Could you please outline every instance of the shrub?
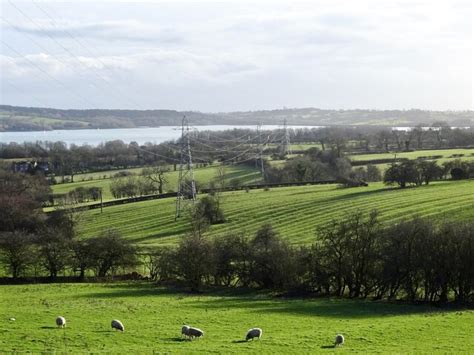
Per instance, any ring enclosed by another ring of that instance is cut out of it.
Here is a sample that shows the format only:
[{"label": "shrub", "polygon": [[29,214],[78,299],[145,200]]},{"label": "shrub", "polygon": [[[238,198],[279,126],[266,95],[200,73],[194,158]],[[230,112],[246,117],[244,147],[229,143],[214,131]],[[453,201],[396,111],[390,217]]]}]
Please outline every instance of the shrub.
[{"label": "shrub", "polygon": [[455,167],[450,170],[450,174],[453,180],[457,180],[466,179],[467,177],[467,175],[463,168],[457,167]]},{"label": "shrub", "polygon": [[106,230],[99,236],[88,240],[88,247],[90,251],[90,255],[91,265],[97,276],[102,277],[106,276],[110,272],[114,272],[119,268],[134,267],[137,263],[137,251],[135,246],[129,241],[123,238],[119,232],[115,230]]},{"label": "shrub", "polygon": [[202,218],[206,220],[210,224],[216,224],[225,222],[225,216],[220,204],[219,197],[216,193],[213,195],[208,195],[204,197],[199,200],[195,207],[194,214],[194,218]]}]

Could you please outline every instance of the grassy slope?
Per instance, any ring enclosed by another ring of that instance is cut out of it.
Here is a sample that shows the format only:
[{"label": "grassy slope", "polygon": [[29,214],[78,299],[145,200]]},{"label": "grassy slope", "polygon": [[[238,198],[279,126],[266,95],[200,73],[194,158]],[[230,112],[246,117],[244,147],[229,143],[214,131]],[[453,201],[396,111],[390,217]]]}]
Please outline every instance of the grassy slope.
[{"label": "grassy slope", "polygon": [[[111,180],[109,179],[93,180],[80,181],[82,176],[79,175],[74,178],[76,182],[72,183],[59,184],[52,187],[54,193],[65,193],[80,186],[87,187],[97,186],[103,188],[105,200],[113,199],[109,187]],[[259,172],[253,168],[245,166],[225,166],[226,180],[228,182],[235,178],[239,179],[242,184],[251,184],[260,180]],[[216,178],[218,167],[211,167],[207,168],[194,169],[195,178],[199,187],[207,187],[210,181]],[[176,189],[178,178],[178,172],[173,171],[167,174],[169,182],[165,186],[164,192],[170,190],[175,191]],[[141,168],[129,169],[127,171],[133,172],[137,174],[141,172]],[[111,176],[110,172],[103,172],[101,173],[94,173],[100,176],[106,175],[110,177]],[[117,169],[114,173],[118,173]]]},{"label": "grassy slope", "polygon": [[[173,353],[296,353],[335,352],[329,348],[337,332],[345,335],[346,344],[336,352],[383,353],[458,353],[471,351],[474,347],[472,328],[474,321],[474,311],[445,311],[425,306],[414,306],[362,301],[327,299],[304,300],[271,298],[264,294],[234,294],[192,295],[173,293],[145,284],[118,284],[112,285],[90,284],[1,286],[0,309],[3,318],[0,323],[0,352],[79,352],[144,353],[160,352]],[[183,324],[198,326],[206,332],[204,338],[191,342],[180,339],[180,329]],[[242,341],[248,328],[259,326],[264,330],[262,340],[247,343]],[[115,318],[121,319],[127,330],[123,333],[112,331],[110,321]],[[59,314],[66,317],[68,326],[64,329],[56,329],[54,321]],[[16,321],[9,321],[9,317],[15,317]]]},{"label": "grassy slope", "polygon": [[57,118],[38,116],[26,116],[16,115],[12,117],[9,113],[5,113],[0,110],[0,124],[2,120],[8,119],[11,121],[30,123],[49,126],[59,125],[63,125],[67,123],[74,123],[78,125],[86,127],[88,124],[87,122],[79,120],[65,120]]},{"label": "grassy slope", "polygon": [[[328,185],[276,188],[269,191],[257,190],[224,193],[222,203],[228,221],[224,224],[212,226],[209,234],[216,235],[226,232],[243,230],[252,233],[264,223],[270,223],[287,238],[296,243],[305,243],[313,241],[316,227],[323,225],[349,212],[379,210],[381,220],[393,222],[415,214],[422,216],[436,216],[437,220],[442,218],[457,219],[474,218],[474,181],[454,182],[448,181],[415,188],[399,189],[387,187],[378,182],[366,187],[342,189],[334,185]],[[183,235],[187,229],[186,217],[175,222],[174,217],[175,199],[164,199],[109,207],[104,209],[103,215],[99,210],[83,211],[79,231],[84,236],[92,236],[107,228],[115,228],[122,231],[124,235],[143,246],[171,244],[175,243],[178,236]]]}]

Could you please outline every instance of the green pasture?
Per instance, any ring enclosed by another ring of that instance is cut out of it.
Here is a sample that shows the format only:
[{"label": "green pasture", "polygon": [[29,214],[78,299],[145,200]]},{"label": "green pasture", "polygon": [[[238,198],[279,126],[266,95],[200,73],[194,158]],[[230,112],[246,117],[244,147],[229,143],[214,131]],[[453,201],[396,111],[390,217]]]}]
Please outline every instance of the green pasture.
[{"label": "green pasture", "polygon": [[[425,306],[394,304],[381,302],[338,299],[289,299],[272,297],[265,293],[252,293],[236,290],[194,295],[167,290],[147,283],[117,283],[113,284],[63,284],[0,286],[0,353],[128,353],[132,354],[173,353],[187,354],[194,353],[242,353],[295,354],[318,353],[464,353],[468,354],[474,347],[472,328],[474,321],[474,311],[461,309],[447,310]],[[185,324],[198,327],[206,333],[203,338],[192,341],[181,339],[181,327]],[[262,339],[245,343],[244,338],[248,328],[259,327],[263,329]],[[120,319],[126,328],[124,333],[111,330],[111,319]],[[333,347],[334,336],[340,333],[345,336],[345,344],[337,349]],[[65,316],[67,323],[66,328],[58,329],[54,319],[59,315]]]},{"label": "green pasture", "polygon": [[[8,119],[14,121],[20,122],[31,123],[48,126],[63,125],[69,123],[73,123],[81,126],[85,127],[89,124],[87,122],[79,120],[66,120],[55,118],[39,116],[28,116],[16,115],[12,117],[10,114],[6,113],[0,112],[0,121]],[[41,140],[41,137],[39,135],[38,140]]]},{"label": "green pasture", "polygon": [[[74,177],[74,181],[77,182],[88,181],[93,180],[108,179],[114,177],[114,175],[119,173],[124,172],[135,174],[140,174],[143,169],[143,167],[140,167],[136,168],[132,168],[120,169],[100,171],[96,172],[76,174]],[[57,178],[60,180],[60,177]]]},{"label": "green pasture", "polygon": [[[307,150],[311,148],[315,147],[319,149],[322,149],[322,145],[319,143],[296,143],[290,145],[291,150],[299,150],[297,151]],[[267,147],[272,148],[277,148],[281,146],[281,144],[273,143],[269,143],[271,144],[267,144]]]},{"label": "green pasture", "polygon": [[[114,199],[110,191],[110,185],[111,179],[90,180],[80,181],[81,177],[76,175],[74,183],[68,183],[53,185],[52,189],[55,194],[59,194],[66,193],[80,186],[85,187],[90,187],[94,186],[103,188],[103,196],[105,200]],[[226,183],[229,183],[236,178],[241,184],[251,184],[261,181],[260,173],[252,167],[244,166],[225,166],[223,168],[225,180]],[[208,187],[211,181],[218,179],[218,172],[221,166],[211,166],[209,167],[194,169],[194,174],[198,187]],[[166,174],[169,182],[165,185],[164,192],[176,191],[178,176],[178,171],[172,171]],[[137,168],[126,170],[139,175],[143,168]],[[103,171],[102,173],[94,173],[100,175],[105,175]],[[110,176],[118,172],[118,170],[112,174],[109,171]]]},{"label": "green pasture", "polygon": [[[452,181],[435,182],[427,186],[402,189],[385,186],[381,183],[371,183],[369,187],[341,188],[335,185],[322,185],[280,188],[266,190],[235,191],[221,194],[221,204],[228,222],[210,227],[209,235],[214,236],[224,233],[243,231],[249,234],[255,232],[263,223],[271,223],[282,235],[293,243],[310,243],[315,240],[315,232],[317,227],[356,211],[368,212],[374,209],[378,210],[382,221],[391,223],[416,215],[437,219],[465,220],[474,218],[474,181],[469,180],[460,182]],[[94,236],[108,228],[115,228],[142,247],[175,244],[178,238],[188,231],[188,222],[186,216],[175,221],[175,198],[162,199],[121,205],[104,208],[103,213],[98,210],[92,210],[81,213],[78,229],[80,235],[87,237]]]},{"label": "green pasture", "polygon": [[[361,161],[369,163],[371,160],[384,159],[399,158],[416,159],[422,157],[442,156],[443,157],[434,159],[431,158],[427,159],[436,161],[439,166],[446,162],[458,159],[463,160],[474,160],[474,149],[442,149],[438,150],[424,150],[409,152],[386,153],[376,154],[371,154],[351,155],[350,159],[354,161]],[[382,174],[387,170],[391,163],[384,163],[382,164],[372,164],[378,167]],[[456,155],[464,155],[461,157]]]},{"label": "green pasture", "polygon": [[[474,149],[451,149],[429,150],[422,150],[410,152],[400,152],[369,154],[353,155],[349,158],[354,161],[362,161],[384,159],[398,158],[416,159],[420,157],[440,156],[444,157],[441,159],[455,159],[457,158],[452,156],[461,154],[465,155],[461,158],[469,158],[474,159]],[[441,158],[437,158],[438,160]]]}]

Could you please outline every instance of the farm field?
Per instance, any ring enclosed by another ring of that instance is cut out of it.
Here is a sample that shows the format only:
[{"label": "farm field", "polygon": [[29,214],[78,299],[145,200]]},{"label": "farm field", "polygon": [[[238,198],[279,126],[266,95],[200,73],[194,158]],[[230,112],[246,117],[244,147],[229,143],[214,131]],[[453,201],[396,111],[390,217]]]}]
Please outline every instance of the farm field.
[{"label": "farm field", "polygon": [[474,159],[474,148],[472,149],[450,149],[428,150],[422,150],[410,152],[385,153],[371,154],[366,154],[354,155],[350,156],[350,159],[356,161],[361,161],[381,159],[389,159],[394,158],[395,154],[397,158],[418,159],[416,158],[422,157],[437,156],[435,155],[441,156],[445,159],[449,158],[456,159],[455,155],[465,155],[460,158],[469,158]]},{"label": "farm field", "polygon": [[[58,194],[66,193],[78,187],[90,187],[94,186],[102,188],[104,200],[108,200],[113,199],[109,186],[110,186],[111,179],[92,180],[80,181],[76,176],[75,180],[78,182],[59,184],[52,186],[53,193]],[[251,184],[260,181],[260,173],[252,167],[244,166],[226,166],[224,169],[226,182],[228,183],[237,178],[241,184]],[[194,175],[198,186],[203,187],[207,187],[210,181],[216,179],[219,166],[210,167],[194,169]],[[164,192],[172,191],[176,191],[178,176],[178,171],[173,171],[166,174],[169,181],[164,188]],[[142,168],[126,170],[137,174],[141,172]],[[121,170],[118,170],[113,173],[116,173]]]},{"label": "farm field", "polygon": [[[443,163],[458,159],[466,161],[467,160],[474,160],[474,149],[441,149],[439,150],[423,150],[411,152],[402,152],[396,153],[396,157],[399,158],[415,159],[422,157],[442,156],[435,159],[427,159],[430,160],[435,160],[440,167]],[[353,161],[370,163],[370,161],[380,159],[391,159],[395,157],[395,153],[382,153],[380,154],[369,154],[353,155],[348,157]],[[380,164],[373,164],[379,169],[382,174],[390,167],[390,163],[384,163]]]},{"label": "farm field", "polygon": [[[3,318],[0,323],[0,352],[66,353],[89,352],[128,353],[286,353],[290,354],[336,352],[379,353],[469,353],[474,347],[472,328],[474,321],[474,310],[444,310],[427,306],[394,304],[380,302],[339,299],[294,299],[276,298],[264,293],[238,291],[218,291],[205,295],[193,295],[167,290],[148,283],[116,283],[112,284],[62,284],[1,286],[0,309]],[[205,331],[203,339],[187,341],[179,337],[182,324],[197,326]],[[262,340],[243,342],[247,329],[260,326],[263,330]],[[346,344],[337,349],[332,348],[334,336],[338,333],[345,334]],[[110,326],[111,319],[119,319],[124,323],[125,333],[113,331]],[[67,319],[67,328],[56,328],[55,319],[59,314]],[[13,316],[16,321],[8,321]]]},{"label": "farm field", "polygon": [[[268,191],[262,190],[238,191],[222,193],[222,207],[227,219],[226,223],[212,226],[208,234],[214,236],[224,233],[242,231],[253,234],[263,223],[271,223],[277,231],[294,243],[310,243],[314,241],[316,227],[322,226],[351,212],[359,211],[366,212],[376,209],[380,212],[380,220],[392,223],[416,215],[424,217],[436,217],[436,219],[467,220],[474,217],[474,180],[465,181],[448,181],[438,182],[416,188],[399,189],[385,186],[381,183],[372,183],[369,187],[349,188],[344,189],[334,185],[322,185],[295,187],[275,188]],[[94,236],[108,228],[115,228],[142,247],[174,244],[179,236],[185,234],[188,229],[187,219],[183,216],[176,222],[174,217],[175,199],[169,198],[108,207],[102,213],[98,210],[82,211],[78,230],[80,235],[84,237]]]},{"label": "farm field", "polygon": [[9,125],[20,125],[24,124],[28,127],[35,125],[43,128],[48,130],[53,128],[58,129],[70,127],[73,125],[75,129],[79,128],[83,128],[87,127],[88,123],[84,121],[78,120],[64,120],[56,118],[50,117],[45,117],[40,115],[36,116],[27,116],[17,115],[13,116],[9,113],[2,110],[0,110],[0,128],[4,126],[7,119]]}]

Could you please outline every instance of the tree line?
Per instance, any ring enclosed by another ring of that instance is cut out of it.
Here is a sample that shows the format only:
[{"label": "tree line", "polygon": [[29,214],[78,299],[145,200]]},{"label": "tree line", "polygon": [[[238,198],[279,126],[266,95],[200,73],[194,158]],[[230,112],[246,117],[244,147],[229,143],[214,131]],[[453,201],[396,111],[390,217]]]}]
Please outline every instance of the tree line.
[{"label": "tree line", "polygon": [[312,245],[296,246],[289,244],[290,236],[282,236],[268,224],[264,225],[252,236],[237,231],[211,239],[206,235],[210,225],[226,222],[226,217],[221,207],[219,192],[200,199],[189,215],[189,232],[173,247],[147,250],[146,256],[116,231],[108,230],[92,238],[85,239],[76,237],[75,226],[81,215],[65,209],[46,215],[40,206],[50,190],[44,178],[0,171],[0,264],[12,278],[35,276],[49,276],[52,281],[60,275],[103,276],[135,270],[144,262],[151,278],[158,281],[182,283],[193,290],[201,290],[208,286],[242,287],[273,290],[289,294],[309,293],[314,295],[385,299],[404,299],[414,303],[420,301],[445,303],[451,300],[461,303],[474,301],[474,222],[436,222],[426,219],[414,218],[391,224],[381,224],[376,211],[366,215],[355,213],[334,221],[317,230]]},{"label": "tree line", "polygon": [[17,174],[0,170],[0,261],[6,272],[14,278],[18,278],[22,276],[43,276],[47,275],[53,280],[67,269],[76,271],[81,275],[85,275],[86,267],[99,276],[104,276],[120,267],[135,265],[136,255],[136,248],[113,231],[107,231],[102,235],[86,240],[80,240],[76,238],[75,226],[80,215],[73,213],[67,209],[55,211],[47,215],[42,211],[42,205],[51,193],[50,188],[44,177],[25,174]]},{"label": "tree line", "polygon": [[472,222],[460,223],[444,222],[437,225],[426,219],[412,218],[390,225],[384,225],[379,222],[376,211],[365,216],[360,213],[351,214],[340,220],[335,221],[317,231],[312,246],[293,246],[268,224],[263,225],[253,236],[248,237],[242,232],[234,232],[211,239],[196,230],[181,239],[177,247],[159,249],[148,256],[150,274],[153,279],[164,282],[181,282],[194,290],[201,290],[207,286],[242,287],[273,290],[295,295],[308,294],[323,296],[345,296],[353,298],[402,299],[412,302],[420,301],[445,303],[451,300],[462,303],[474,301],[474,226]]},{"label": "tree line", "polygon": [[[0,143],[0,159],[27,159],[49,162],[50,172],[57,176],[70,176],[73,181],[75,174],[86,172],[154,165],[172,165],[175,170],[180,156],[180,140],[155,144],[151,143],[139,144],[135,142],[125,143],[119,140],[102,143],[97,146],[67,144],[60,142]],[[407,131],[392,130],[385,127],[338,127],[289,129],[292,143],[319,143],[321,151],[334,150],[340,158],[343,153],[369,152],[409,151],[415,149],[426,149],[474,146],[474,130],[452,128],[443,123],[436,123],[429,129],[419,126]],[[286,154],[282,151],[284,130],[261,131],[259,137],[253,129],[234,129],[220,132],[211,131],[191,132],[191,147],[195,163],[205,165],[215,161],[234,163],[254,161],[259,149],[258,145],[259,141],[265,143],[265,155],[283,158]]]},{"label": "tree line", "polygon": [[427,185],[432,181],[450,177],[454,180],[468,179],[474,177],[474,162],[470,161],[464,161],[457,159],[453,161],[445,162],[440,167],[435,161],[415,160],[404,160],[398,163],[394,163],[385,171],[383,179],[386,184],[397,184],[399,187],[404,188],[408,186],[419,186],[423,184]]}]

